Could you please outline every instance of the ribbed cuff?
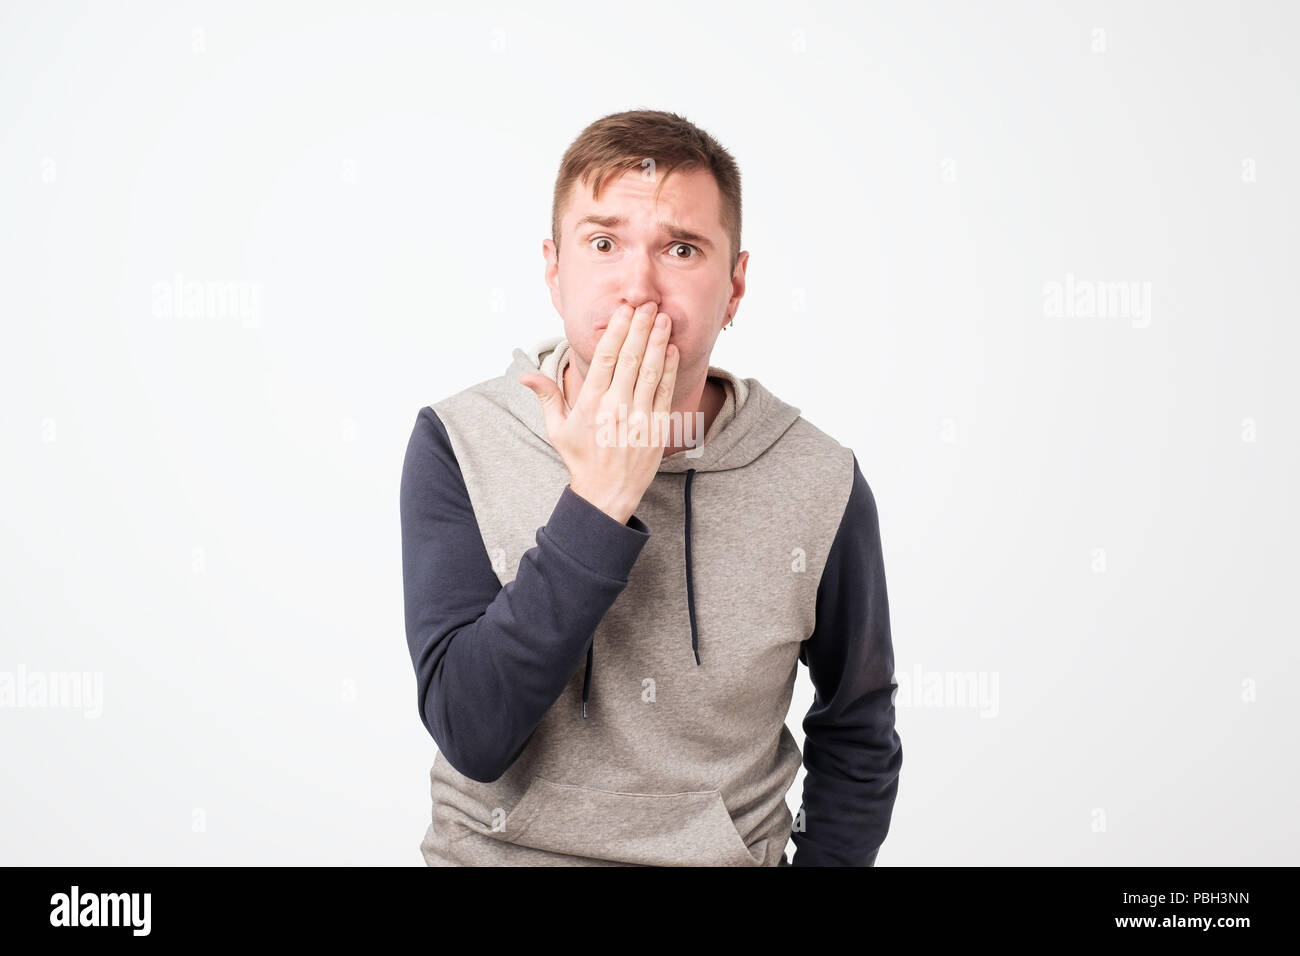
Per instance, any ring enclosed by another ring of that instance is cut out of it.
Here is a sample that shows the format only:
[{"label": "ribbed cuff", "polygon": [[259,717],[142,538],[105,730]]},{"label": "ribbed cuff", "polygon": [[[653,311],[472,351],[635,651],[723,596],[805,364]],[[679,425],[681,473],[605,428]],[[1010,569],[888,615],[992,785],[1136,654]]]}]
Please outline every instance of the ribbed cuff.
[{"label": "ribbed cuff", "polygon": [[650,529],[634,514],[626,524],[622,524],[579,495],[566,485],[542,533],[577,562],[596,573],[625,583],[650,534]]}]

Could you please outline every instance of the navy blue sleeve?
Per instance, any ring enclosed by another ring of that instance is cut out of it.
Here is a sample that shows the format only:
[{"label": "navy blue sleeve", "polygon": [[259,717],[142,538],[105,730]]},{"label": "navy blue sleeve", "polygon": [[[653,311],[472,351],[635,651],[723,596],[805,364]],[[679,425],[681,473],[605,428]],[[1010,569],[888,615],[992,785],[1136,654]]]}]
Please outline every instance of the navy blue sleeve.
[{"label": "navy blue sleeve", "polygon": [[523,553],[515,578],[503,588],[492,567],[462,475],[443,424],[431,407],[420,410],[406,452],[399,490],[407,645],[415,669],[420,717],[444,758],[459,772],[482,783],[497,780],[523,751],[540,721],[581,665],[598,624],[621,592],[651,531],[635,514],[623,525],[565,486],[546,525],[537,529],[536,546]]},{"label": "navy blue sleeve", "polygon": [[800,661],[808,666],[816,697],[803,722],[805,773],[802,805],[803,829],[791,833],[796,849],[791,866],[874,866],[878,851],[888,832],[902,763],[902,745],[895,728],[893,651],[878,516],[874,497],[854,458],[854,484],[818,587],[815,631],[801,646]]}]

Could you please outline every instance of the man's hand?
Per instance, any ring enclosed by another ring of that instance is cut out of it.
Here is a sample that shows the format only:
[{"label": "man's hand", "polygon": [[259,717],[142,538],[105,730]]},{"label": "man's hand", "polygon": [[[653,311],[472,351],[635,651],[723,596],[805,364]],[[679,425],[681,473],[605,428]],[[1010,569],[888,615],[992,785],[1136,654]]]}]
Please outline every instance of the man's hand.
[{"label": "man's hand", "polygon": [[[647,302],[635,310],[625,304],[614,312],[597,345],[590,368],[571,411],[566,414],[560,386],[542,374],[526,373],[518,381],[534,391],[542,405],[548,437],[569,470],[571,490],[625,525],[638,506],[662,459],[668,430],[655,427],[656,421],[666,422],[671,406],[679,357],[676,345],[668,345],[672,318],[657,311],[657,303]],[[620,441],[625,429],[628,441]]]}]

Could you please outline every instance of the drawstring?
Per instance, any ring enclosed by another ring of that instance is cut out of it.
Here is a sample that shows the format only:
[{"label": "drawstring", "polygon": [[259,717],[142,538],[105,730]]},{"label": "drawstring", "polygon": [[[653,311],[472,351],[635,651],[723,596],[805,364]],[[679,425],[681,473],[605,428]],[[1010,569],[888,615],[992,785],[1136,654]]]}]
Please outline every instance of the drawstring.
[{"label": "drawstring", "polygon": [[[684,529],[688,611],[691,629],[693,654],[697,665],[700,664],[698,645],[698,633],[695,610],[691,553],[691,505],[690,490],[696,469],[688,469],[686,473],[684,509],[685,514]],[[594,633],[588,646],[582,694],[582,717],[587,718],[594,651]]]},{"label": "drawstring", "polygon": [[690,491],[695,469],[688,469],[686,473],[685,494],[685,526],[684,530],[688,607],[692,638],[692,647],[697,665],[701,664],[698,649],[698,635],[693,595],[693,581],[691,555],[691,504]]},{"label": "drawstring", "polygon": [[593,634],[592,643],[588,646],[582,696],[582,717],[587,718],[587,711],[592,670],[594,642],[594,632]]}]

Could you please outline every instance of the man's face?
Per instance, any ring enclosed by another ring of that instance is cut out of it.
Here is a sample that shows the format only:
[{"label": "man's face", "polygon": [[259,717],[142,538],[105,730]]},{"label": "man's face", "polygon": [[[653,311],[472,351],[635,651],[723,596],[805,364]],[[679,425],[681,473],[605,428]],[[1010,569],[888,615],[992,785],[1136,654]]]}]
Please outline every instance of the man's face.
[{"label": "man's face", "polygon": [[748,253],[742,252],[732,273],[730,240],[721,223],[721,195],[710,172],[695,168],[688,172],[674,171],[664,182],[657,201],[654,194],[658,179],[645,179],[641,170],[630,170],[617,180],[606,180],[599,203],[592,197],[589,185],[576,181],[561,221],[560,251],[549,238],[542,243],[547,262],[546,278],[554,306],[563,319],[565,334],[574,352],[576,368],[585,378],[596,346],[613,312],[623,303],[634,307],[651,300],[673,320],[670,341],[680,350],[676,395],[691,395],[705,378],[714,341],[743,296]]}]

